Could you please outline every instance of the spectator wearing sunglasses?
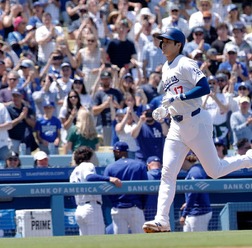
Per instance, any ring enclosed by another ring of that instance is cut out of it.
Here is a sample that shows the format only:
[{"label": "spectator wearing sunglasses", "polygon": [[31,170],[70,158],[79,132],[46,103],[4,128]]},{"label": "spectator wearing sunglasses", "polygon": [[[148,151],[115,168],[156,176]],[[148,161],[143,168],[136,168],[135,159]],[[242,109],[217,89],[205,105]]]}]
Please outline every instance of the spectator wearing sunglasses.
[{"label": "spectator wearing sunglasses", "polygon": [[20,161],[18,153],[14,152],[15,151],[10,151],[7,156],[6,161],[5,168],[8,169],[15,169],[21,167],[21,161]]}]

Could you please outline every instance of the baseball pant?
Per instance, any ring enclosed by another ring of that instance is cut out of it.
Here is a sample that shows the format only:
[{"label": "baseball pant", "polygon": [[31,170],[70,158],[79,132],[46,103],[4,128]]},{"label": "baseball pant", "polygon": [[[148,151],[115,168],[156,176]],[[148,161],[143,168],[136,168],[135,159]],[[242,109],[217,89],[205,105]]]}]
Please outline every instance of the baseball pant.
[{"label": "baseball pant", "polygon": [[90,203],[82,205],[83,206],[77,206],[77,208],[75,214],[76,221],[79,227],[79,233],[81,236],[84,235],[100,235],[105,234],[105,227],[104,222],[101,205],[100,205],[95,202],[90,202]]},{"label": "baseball pant", "polygon": [[137,207],[132,207],[130,208],[112,208],[111,211],[112,220],[113,224],[113,228],[114,234],[128,234],[130,229],[131,234],[132,233],[143,233],[142,226],[144,224],[145,220],[143,210],[142,210]]},{"label": "baseball pant", "polygon": [[212,212],[210,212],[208,213],[203,215],[193,216],[186,216],[185,223],[185,224],[183,227],[183,231],[186,232],[195,232],[208,231],[209,220],[210,221],[212,217]]},{"label": "baseball pant", "polygon": [[211,118],[208,112],[202,109],[199,114],[195,116],[187,118],[180,122],[175,122],[173,119],[165,142],[163,156],[163,165],[162,174],[159,192],[157,211],[155,218],[156,221],[163,223],[163,225],[169,225],[169,210],[174,198],[176,187],[176,179],[185,158],[190,149],[195,153],[206,172],[210,177],[215,178],[221,177],[233,171],[251,166],[251,160],[245,156],[237,156],[226,158],[220,161],[218,157],[216,149],[214,145],[212,136],[213,130],[213,126]]}]

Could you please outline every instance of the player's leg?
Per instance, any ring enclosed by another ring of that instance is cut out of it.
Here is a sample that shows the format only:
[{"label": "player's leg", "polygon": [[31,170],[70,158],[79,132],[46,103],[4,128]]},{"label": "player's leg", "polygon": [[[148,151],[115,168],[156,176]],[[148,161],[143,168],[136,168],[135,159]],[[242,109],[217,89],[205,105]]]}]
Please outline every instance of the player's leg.
[{"label": "player's leg", "polygon": [[88,210],[89,212],[90,213],[86,216],[87,230],[88,235],[101,235],[105,234],[105,227],[103,215],[101,205],[98,204],[94,202],[91,202],[90,207]]},{"label": "player's leg", "polygon": [[113,228],[114,234],[128,234],[128,228],[127,215],[127,211],[124,211],[127,209],[112,208],[111,211],[111,215],[113,223]]},{"label": "player's leg", "polygon": [[129,225],[132,233],[143,233],[142,226],[144,224],[145,218],[144,220],[144,215],[143,210],[142,210],[137,207],[133,207],[129,209],[128,215]]},{"label": "player's leg", "polygon": [[209,212],[209,213],[202,215],[194,216],[190,216],[189,219],[191,228],[191,232],[197,232],[208,231],[208,228],[209,222],[212,216],[212,212]]},{"label": "player's leg", "polygon": [[163,164],[161,181],[159,189],[157,211],[154,221],[149,221],[144,223],[143,228],[145,232],[152,232],[169,231],[170,229],[169,216],[170,208],[174,198],[176,187],[176,183],[177,175],[180,170],[186,155],[190,149],[179,140],[173,140],[168,137],[165,142],[163,156]]},{"label": "player's leg", "polygon": [[86,217],[85,211],[86,213],[85,209],[85,205],[83,206],[77,206],[75,214],[75,218],[77,223],[79,227],[79,235],[81,236],[86,235],[88,234],[87,230],[87,226],[85,222],[85,215]]},{"label": "player's leg", "polygon": [[192,217],[190,216],[191,217],[187,216],[186,216],[184,225],[183,226],[183,232],[191,232],[191,221]]}]

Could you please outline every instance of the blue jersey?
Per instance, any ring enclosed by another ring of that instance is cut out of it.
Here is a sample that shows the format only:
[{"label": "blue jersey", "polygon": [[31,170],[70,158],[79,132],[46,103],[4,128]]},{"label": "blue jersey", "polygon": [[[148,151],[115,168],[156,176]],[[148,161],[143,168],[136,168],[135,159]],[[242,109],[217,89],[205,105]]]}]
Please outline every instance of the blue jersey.
[{"label": "blue jersey", "polygon": [[[182,215],[183,217],[190,216],[195,216],[202,215],[208,213],[212,211],[210,204],[209,194],[207,193],[187,193],[185,194],[186,202],[186,206],[183,211]],[[189,170],[185,179],[187,180],[200,179],[205,179],[208,177],[207,176],[203,168],[200,164],[195,164]]]},{"label": "blue jersey", "polygon": [[136,152],[136,158],[146,161],[149,156],[157,156],[160,158],[164,157],[163,156],[163,149],[165,138],[162,132],[162,128],[160,123],[156,122],[153,122],[155,123],[151,125],[147,125],[146,123],[143,124],[139,133],[139,134],[136,139],[137,141],[137,145],[138,145],[140,149]]},{"label": "blue jersey", "polygon": [[[107,176],[116,177],[123,181],[142,180],[147,180],[147,170],[146,165],[142,162],[134,159],[126,158],[122,158],[111,164],[106,167],[104,172],[104,176]],[[141,209],[143,209],[145,205],[146,199],[146,195],[134,194],[125,194],[121,195],[110,195],[109,197],[112,203],[113,207],[118,208],[128,208],[136,206]]]}]

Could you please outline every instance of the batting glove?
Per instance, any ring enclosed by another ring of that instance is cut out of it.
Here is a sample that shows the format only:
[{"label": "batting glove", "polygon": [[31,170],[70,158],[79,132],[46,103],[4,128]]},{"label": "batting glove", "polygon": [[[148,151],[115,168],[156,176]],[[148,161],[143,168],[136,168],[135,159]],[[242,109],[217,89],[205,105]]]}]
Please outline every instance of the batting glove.
[{"label": "batting glove", "polygon": [[186,94],[178,94],[176,95],[175,95],[171,97],[164,97],[162,101],[162,105],[164,108],[168,108],[172,103],[177,101],[181,101],[181,100],[186,98],[185,95]]},{"label": "batting glove", "polygon": [[153,120],[159,121],[163,120],[167,115],[168,114],[168,110],[165,108],[161,106],[162,107],[159,107],[152,112],[152,117],[155,119]]}]

